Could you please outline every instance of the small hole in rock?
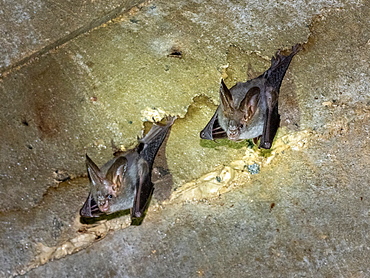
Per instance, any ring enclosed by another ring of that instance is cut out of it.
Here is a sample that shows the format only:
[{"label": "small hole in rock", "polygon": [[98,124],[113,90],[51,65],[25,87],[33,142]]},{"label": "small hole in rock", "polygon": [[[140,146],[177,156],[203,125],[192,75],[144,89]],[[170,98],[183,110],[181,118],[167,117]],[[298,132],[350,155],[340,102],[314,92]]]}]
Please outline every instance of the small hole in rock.
[{"label": "small hole in rock", "polygon": [[181,58],[182,58],[182,52],[179,48],[175,47],[174,47],[170,50],[170,54],[168,54],[168,57]]}]

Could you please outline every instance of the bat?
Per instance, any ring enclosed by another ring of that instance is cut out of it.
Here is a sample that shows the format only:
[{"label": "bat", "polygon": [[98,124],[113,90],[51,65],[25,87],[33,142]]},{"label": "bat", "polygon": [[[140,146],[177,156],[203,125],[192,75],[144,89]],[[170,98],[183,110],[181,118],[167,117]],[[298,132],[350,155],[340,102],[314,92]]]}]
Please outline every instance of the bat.
[{"label": "bat", "polygon": [[166,125],[154,124],[146,136],[138,141],[138,145],[134,148],[120,153],[115,157],[106,163],[100,169],[86,154],[86,160],[87,170],[90,182],[90,192],[80,212],[80,217],[99,217],[103,215],[107,215],[118,211],[130,209],[132,220],[143,217],[145,212],[148,207],[154,188],[151,178],[153,163],[157,153],[176,117],[168,117]]},{"label": "bat", "polygon": [[298,44],[292,47],[292,52],[288,55],[283,55],[278,50],[271,60],[271,67],[261,75],[253,79],[246,82],[239,82],[229,90],[222,79],[219,92],[220,96],[220,104],[215,113],[204,129],[200,133],[200,138],[211,140],[222,138],[227,138],[234,141],[253,138],[255,142],[260,139],[259,148],[270,149],[280,123],[280,116],[278,113],[278,102],[279,92],[282,81],[292,59],[301,49],[301,45]]}]

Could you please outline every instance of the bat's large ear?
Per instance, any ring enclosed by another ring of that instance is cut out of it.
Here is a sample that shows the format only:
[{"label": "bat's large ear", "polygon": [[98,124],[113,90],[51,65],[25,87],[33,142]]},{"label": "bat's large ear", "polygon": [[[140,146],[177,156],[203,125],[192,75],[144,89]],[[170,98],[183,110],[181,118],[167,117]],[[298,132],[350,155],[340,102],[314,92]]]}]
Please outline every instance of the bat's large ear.
[{"label": "bat's large ear", "polygon": [[249,120],[254,114],[258,107],[258,103],[260,98],[260,88],[258,87],[252,87],[247,93],[244,98],[241,102],[239,108],[240,110],[244,112],[245,118],[245,120]]},{"label": "bat's large ear", "polygon": [[220,96],[221,102],[223,106],[224,110],[230,110],[235,109],[232,107],[234,107],[233,103],[232,96],[229,90],[225,84],[223,80],[224,79],[221,79],[220,92]]},{"label": "bat's large ear", "polygon": [[86,155],[86,162],[88,174],[90,180],[92,184],[92,185],[97,186],[101,184],[104,178],[100,170],[96,164],[90,159],[88,155]]},{"label": "bat's large ear", "polygon": [[117,186],[117,188],[113,188],[113,190],[116,190],[122,186],[122,184],[123,178],[126,172],[127,166],[127,160],[124,156],[119,156],[108,170],[106,176],[107,179],[113,183],[113,185]]}]

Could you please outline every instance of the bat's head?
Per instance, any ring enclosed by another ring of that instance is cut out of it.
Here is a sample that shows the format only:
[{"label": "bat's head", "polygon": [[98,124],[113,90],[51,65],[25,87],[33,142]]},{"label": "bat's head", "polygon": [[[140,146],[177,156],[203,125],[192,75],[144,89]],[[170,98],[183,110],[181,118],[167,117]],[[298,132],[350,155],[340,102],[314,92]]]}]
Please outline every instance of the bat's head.
[{"label": "bat's head", "polygon": [[103,214],[109,214],[121,210],[127,209],[131,207],[133,198],[125,198],[125,195],[134,195],[134,193],[126,192],[131,190],[133,186],[128,186],[128,183],[131,183],[129,178],[127,176],[127,160],[123,155],[116,158],[105,174],[101,171],[95,163],[86,155],[86,162],[88,174],[90,181],[90,194],[80,212],[81,216],[86,217],[97,217]]},{"label": "bat's head", "polygon": [[230,91],[227,87],[222,80],[220,88],[221,110],[222,116],[219,120],[223,122],[219,124],[225,129],[225,130],[229,139],[235,141],[239,140],[242,132],[248,127],[257,111],[260,97],[260,87],[253,87],[248,90],[245,95],[243,99],[239,102],[235,102],[232,95]]}]

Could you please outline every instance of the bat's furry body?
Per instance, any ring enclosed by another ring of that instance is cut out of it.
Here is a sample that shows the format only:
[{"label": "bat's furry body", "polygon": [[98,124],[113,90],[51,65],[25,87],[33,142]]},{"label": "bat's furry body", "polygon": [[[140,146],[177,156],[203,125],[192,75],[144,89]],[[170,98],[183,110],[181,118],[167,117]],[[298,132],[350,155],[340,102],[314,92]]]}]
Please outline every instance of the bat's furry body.
[{"label": "bat's furry body", "polygon": [[271,61],[271,66],[268,70],[258,77],[243,83],[238,83],[229,90],[221,79],[220,94],[221,103],[213,116],[205,128],[201,131],[200,136],[203,139],[207,139],[211,140],[219,138],[227,138],[231,140],[240,140],[261,137],[259,148],[270,149],[280,122],[280,117],[278,113],[278,99],[280,87],[285,74],[293,57],[302,47],[298,44],[293,47],[290,54],[285,56],[278,51]]},{"label": "bat's furry body", "polygon": [[121,153],[100,168],[86,155],[87,172],[89,176],[91,189],[88,197],[80,211],[81,217],[98,217],[104,214],[108,214],[123,210],[131,209],[131,214],[132,218],[138,218],[142,217],[149,203],[154,187],[151,181],[151,176],[152,168],[155,157],[175,118],[170,118],[165,126],[154,124],[146,136],[140,140],[138,145],[133,149]]}]

